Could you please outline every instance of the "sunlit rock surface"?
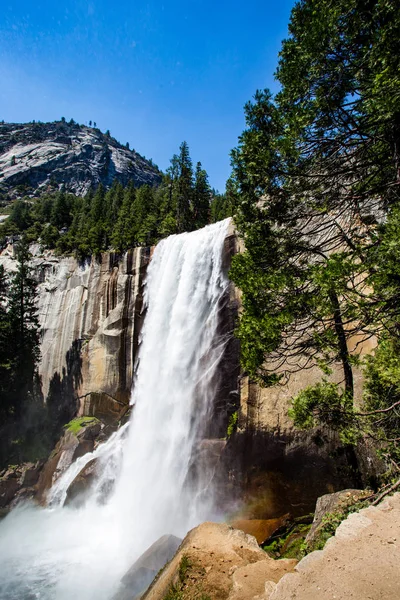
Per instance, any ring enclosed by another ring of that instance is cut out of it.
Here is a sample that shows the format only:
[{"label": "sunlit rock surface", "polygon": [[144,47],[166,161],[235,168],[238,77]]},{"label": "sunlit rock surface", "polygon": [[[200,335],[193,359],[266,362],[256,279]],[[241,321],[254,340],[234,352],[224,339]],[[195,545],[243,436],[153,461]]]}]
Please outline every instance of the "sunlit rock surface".
[{"label": "sunlit rock surface", "polygon": [[291,559],[273,560],[259,547],[255,538],[225,524],[206,522],[190,531],[183,541],[176,555],[158,576],[142,599],[149,600],[162,600],[167,597],[171,597],[174,590],[177,597],[183,597],[192,600],[199,598],[211,598],[215,600],[252,600],[259,595],[263,598],[267,587],[279,581],[282,576],[292,571],[297,561]]},{"label": "sunlit rock surface", "polygon": [[349,516],[338,528],[334,536],[330,538],[322,551],[312,552],[299,562],[294,573],[287,575],[280,580],[272,593],[266,595],[266,600],[329,600],[333,599],[340,600],[397,600],[400,596],[399,566],[400,560],[400,494],[397,493],[377,506],[371,506]]},{"label": "sunlit rock surface", "polygon": [[57,189],[63,184],[67,190],[78,195],[87,192],[90,187],[96,187],[101,183],[106,187],[110,187],[115,179],[125,185],[132,180],[136,186],[143,184],[154,184],[160,180],[158,169],[136,152],[120,144],[113,138],[104,134],[98,129],[77,124],[64,123],[60,121],[54,123],[0,124],[0,191],[12,198],[23,194],[17,186],[27,186],[25,193],[34,195],[36,191],[45,190],[50,186]]},{"label": "sunlit rock surface", "polygon": [[[141,312],[143,279],[149,259],[149,249],[135,248],[121,257],[112,253],[104,253],[99,260],[95,258],[81,265],[72,257],[59,258],[48,252],[41,252],[37,245],[31,249],[34,253],[33,264],[40,282],[38,307],[40,323],[42,330],[40,372],[44,397],[60,395],[61,391],[65,394],[74,394],[80,399],[80,414],[99,416],[104,420],[116,421],[126,410],[129,400],[140,329],[144,316]],[[12,247],[8,247],[0,256],[0,262],[9,271],[15,270],[17,266]]]}]

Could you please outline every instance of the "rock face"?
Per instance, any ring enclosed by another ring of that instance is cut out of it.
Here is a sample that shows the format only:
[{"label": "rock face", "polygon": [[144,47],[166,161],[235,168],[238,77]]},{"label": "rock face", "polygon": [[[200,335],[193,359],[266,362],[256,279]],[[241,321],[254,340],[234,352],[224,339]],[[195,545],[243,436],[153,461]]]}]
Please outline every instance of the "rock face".
[{"label": "rock face", "polygon": [[319,530],[322,524],[324,516],[333,512],[343,510],[350,505],[355,503],[364,497],[369,495],[368,492],[364,492],[360,490],[347,489],[335,493],[322,496],[318,498],[316,505],[313,523],[311,528],[306,538],[306,542],[312,544],[318,535]]},{"label": "rock face", "polygon": [[[221,303],[221,320],[218,333],[227,340],[225,352],[214,381],[215,401],[212,412],[202,432],[203,441],[199,445],[200,460],[196,461],[196,467],[204,470],[215,485],[217,506],[222,511],[232,511],[231,497],[244,501],[245,506],[238,518],[254,520],[275,519],[289,513],[293,516],[302,516],[314,510],[316,499],[321,495],[350,487],[361,487],[368,485],[359,478],[357,458],[351,450],[343,448],[335,435],[327,431],[295,432],[286,415],[290,397],[310,381],[296,375],[288,386],[262,389],[240,376],[239,341],[232,335],[240,306],[240,296],[231,284]],[[143,318],[143,283],[151,252],[149,248],[136,248],[121,256],[109,252],[84,264],[79,264],[72,257],[59,258],[35,245],[33,262],[40,282],[39,311],[42,334],[40,371],[44,398],[56,405],[68,421],[76,415],[98,417],[108,428],[102,428],[101,437],[105,438],[127,414]],[[232,226],[225,241],[224,262],[228,270],[232,254],[239,250],[240,245]],[[8,271],[17,268],[12,247],[8,247],[0,254],[0,262]],[[228,422],[237,410],[237,431],[226,441]],[[197,477],[194,467],[191,476]]]},{"label": "rock face", "polygon": [[[146,600],[162,600],[166,597],[177,597],[192,600],[199,598],[211,598],[215,600],[256,600],[256,598],[265,598],[265,590],[270,589],[270,584],[278,582],[283,575],[293,570],[297,561],[284,559],[276,562],[259,548],[256,539],[238,530],[233,529],[227,525],[207,522],[202,524],[188,533],[175,556],[155,580],[143,597]],[[175,590],[177,596],[172,596]]]},{"label": "rock face", "polygon": [[66,189],[78,195],[83,194],[91,187],[95,187],[101,183],[108,188],[115,179],[125,185],[132,180],[136,185],[157,183],[161,178],[158,169],[136,152],[121,145],[113,138],[102,133],[98,129],[76,124],[61,122],[52,123],[0,124],[0,192],[9,199],[22,195],[21,190],[18,186],[27,186],[24,192],[35,196],[36,191],[45,190],[50,186],[57,188],[64,184]]},{"label": "rock face", "polygon": [[398,600],[400,593],[399,566],[400,562],[400,494],[396,494],[376,507],[372,506],[350,515],[338,528],[334,537],[329,540],[322,551],[313,552],[300,561],[293,574],[289,574],[282,578],[270,595],[265,596],[270,600],[286,600],[290,599],[301,600],[347,600],[351,598],[355,600]]},{"label": "rock face", "polygon": [[[314,385],[322,380],[324,373],[316,366],[306,370],[294,371],[286,383],[264,388],[252,381],[244,373],[239,377],[238,392],[236,400],[237,414],[237,430],[229,440],[224,455],[226,472],[230,474],[226,486],[234,497],[236,493],[245,504],[238,518],[247,519],[273,519],[289,513],[296,518],[314,512],[315,502],[319,496],[346,488],[361,488],[370,486],[381,466],[372,458],[375,452],[362,441],[357,449],[343,446],[336,434],[330,430],[321,428],[305,431],[296,430],[288,414],[292,398],[307,386]],[[355,398],[359,402],[362,393],[363,379],[361,370],[354,368]],[[363,355],[370,353],[376,344],[374,339],[360,343],[357,349]],[[333,364],[331,379],[339,384],[343,378],[340,364]],[[231,288],[231,306],[236,306],[236,315],[240,308],[240,291]],[[235,252],[243,251],[242,241],[236,239]],[[349,340],[350,351],[355,347],[358,340]]]},{"label": "rock face", "polygon": [[[116,422],[126,411],[129,400],[140,330],[143,319],[142,308],[143,281],[150,254],[149,249],[135,248],[121,257],[111,253],[103,253],[100,260],[94,259],[82,265],[72,258],[57,258],[50,252],[41,252],[39,247],[35,245],[33,264],[40,282],[38,308],[42,331],[40,372],[44,397],[67,403],[79,398],[79,415],[97,416],[104,421]],[[16,266],[12,246],[2,252],[0,259],[6,270],[14,270]],[[72,418],[76,412],[76,406],[66,407],[71,413],[66,420]]]},{"label": "rock face", "polygon": [[36,491],[36,497],[39,502],[46,502],[46,493],[55,482],[70,466],[76,459],[94,450],[96,439],[101,431],[101,423],[96,419],[86,421],[80,428],[79,431],[72,431],[67,429],[61,438],[41,471]]},{"label": "rock face", "polygon": [[0,473],[0,509],[8,507],[14,500],[25,499],[33,496],[35,492],[34,487],[38,483],[39,476],[43,463],[39,462],[35,464],[31,463],[26,463],[13,468],[10,468]]},{"label": "rock face", "polygon": [[97,464],[97,459],[95,458],[87,463],[78,474],[68,488],[65,503],[65,505],[76,504],[81,496],[84,495],[95,479],[98,473]]}]

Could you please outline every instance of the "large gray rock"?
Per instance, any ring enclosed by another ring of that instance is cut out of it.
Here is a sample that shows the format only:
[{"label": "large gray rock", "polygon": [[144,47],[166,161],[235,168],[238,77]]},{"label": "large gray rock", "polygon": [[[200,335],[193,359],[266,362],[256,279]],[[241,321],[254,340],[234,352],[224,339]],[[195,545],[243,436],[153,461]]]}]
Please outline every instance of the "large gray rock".
[{"label": "large gray rock", "polygon": [[[0,190],[11,198],[27,193],[33,196],[37,191],[46,190],[49,186],[57,188],[63,184],[67,190],[79,195],[87,192],[90,187],[95,187],[101,183],[106,187],[110,187],[115,179],[125,185],[132,180],[136,185],[153,184],[160,180],[160,174],[157,168],[137,153],[118,143],[114,138],[105,135],[97,129],[77,124],[69,124],[60,122],[50,123],[0,124]],[[27,186],[23,191],[17,186]]]},{"label": "large gray rock", "polygon": [[142,594],[146,590],[157,574],[175,554],[181,544],[182,540],[173,535],[164,535],[149,547],[132,566],[124,576],[121,581],[121,588],[113,600],[130,600]]},{"label": "large gray rock", "polygon": [[96,478],[98,473],[97,466],[98,468],[98,462],[96,458],[94,458],[87,463],[78,474],[69,486],[67,490],[65,505],[73,504],[76,506],[80,504],[83,497],[90,487],[93,482]]},{"label": "large gray rock", "polygon": [[100,425],[95,418],[92,422],[82,425],[81,429],[77,434],[70,430],[66,430],[48,459],[42,470],[37,486],[37,498],[39,502],[45,503],[48,490],[57,480],[71,465],[76,459],[93,450],[95,445],[96,437],[100,432]]},{"label": "large gray rock", "polygon": [[326,515],[335,512],[344,510],[352,504],[354,504],[367,495],[364,490],[352,489],[346,489],[338,492],[324,495],[318,498],[316,505],[313,523],[311,528],[306,538],[307,543],[312,544],[318,535],[319,531],[323,525],[323,520]]}]

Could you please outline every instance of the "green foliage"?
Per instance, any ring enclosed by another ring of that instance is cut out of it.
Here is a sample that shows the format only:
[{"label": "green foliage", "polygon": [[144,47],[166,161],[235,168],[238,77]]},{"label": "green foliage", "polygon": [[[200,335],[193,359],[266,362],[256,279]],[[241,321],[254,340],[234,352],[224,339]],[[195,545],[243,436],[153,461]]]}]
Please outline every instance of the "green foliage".
[{"label": "green foliage", "polygon": [[353,406],[353,399],[345,391],[341,390],[337,384],[323,380],[323,382],[319,383],[314,386],[310,386],[301,391],[292,401],[292,407],[289,411],[289,416],[293,419],[295,426],[303,429],[307,429],[321,425],[326,425],[338,431],[344,443],[355,443],[359,438],[361,432],[356,425],[356,419]]},{"label": "green foliage", "polygon": [[82,428],[89,424],[101,422],[95,417],[82,416],[84,417],[78,417],[73,419],[65,425],[65,429],[70,432],[76,435],[80,432]]},{"label": "green foliage", "polygon": [[187,575],[190,568],[191,568],[192,564],[189,558],[186,554],[184,554],[180,562],[179,569],[179,578],[182,584],[185,580]]},{"label": "green foliage", "polygon": [[237,428],[238,418],[238,412],[237,410],[230,415],[228,424],[226,436],[228,440],[234,432],[235,432]]},{"label": "green foliage", "polygon": [[113,248],[121,253],[132,247],[154,245],[163,237],[173,234],[196,229],[210,222],[210,209],[211,193],[206,172],[198,162],[194,177],[188,145],[184,142],[180,148],[180,154],[172,159],[170,168],[158,187],[143,185],[137,189],[131,181],[125,188],[115,180],[110,190],[106,190],[100,183],[96,190],[90,190],[83,199],[67,193],[62,188],[59,192],[47,193],[38,198],[17,200],[13,203],[8,220],[0,226],[0,239],[25,233],[27,241],[38,241],[47,248],[53,248],[59,253],[73,253],[80,260]]},{"label": "green foliage", "polygon": [[302,390],[292,401],[292,407],[288,412],[297,427],[305,429],[321,425],[325,425],[339,432],[342,441],[347,444],[356,444],[362,435],[373,439],[379,455],[390,465],[395,465],[396,471],[400,462],[400,340],[386,333],[380,340],[374,355],[367,356],[363,367],[365,381],[363,399],[359,410],[354,409],[352,399],[336,384],[325,381]]},{"label": "green foliage", "polygon": [[[268,90],[258,91],[245,108],[246,127],[232,156],[233,171],[232,180],[239,201],[235,220],[247,250],[233,259],[231,277],[242,290],[243,309],[237,334],[241,342],[243,369],[254,379],[267,385],[287,378],[295,371],[318,365],[328,374],[333,362],[341,362],[346,394],[350,399],[353,394],[353,365],[358,362],[357,345],[353,357],[349,353],[348,338],[357,339],[359,343],[388,326],[388,314],[392,315],[392,327],[396,327],[394,316],[398,306],[398,229],[400,199],[398,182],[400,137],[399,131],[400,97],[399,56],[395,49],[400,30],[400,17],[394,0],[366,2],[361,1],[301,0],[292,10],[288,39],[283,42],[277,74],[282,89],[274,98]],[[387,225],[378,224],[378,216],[389,208],[391,216]]]},{"label": "green foliage", "polygon": [[[272,558],[293,558],[300,560],[307,554],[307,546],[305,542],[305,539],[311,527],[311,522],[309,517],[302,517],[291,523],[284,531],[273,536],[268,541],[268,543],[262,546],[263,550],[267,552]],[[303,523],[301,519],[308,521]]]},{"label": "green foliage", "polygon": [[43,419],[43,407],[37,368],[39,357],[39,346],[40,334],[36,303],[37,283],[32,275],[30,264],[30,255],[27,241],[22,237],[16,248],[17,264],[17,272],[7,277],[2,267],[0,271],[0,464],[4,464],[7,456],[12,456],[14,461],[25,457],[37,459],[43,457],[45,441],[41,441],[41,429],[46,428]]},{"label": "green foliage", "polygon": [[209,596],[203,592],[201,579],[205,574],[204,568],[194,562],[184,553],[178,567],[178,580],[171,584],[163,600],[182,600],[188,597],[199,600],[211,600]]},{"label": "green foliage", "polygon": [[195,226],[197,228],[205,227],[210,221],[210,208],[211,190],[208,181],[208,177],[200,162],[198,162],[196,166],[194,187],[193,194],[193,214]]},{"label": "green foliage", "polygon": [[329,538],[330,538],[335,534],[336,530],[339,526],[349,515],[369,506],[369,501],[360,499],[360,500],[344,506],[331,513],[326,513],[323,518],[320,526],[317,531],[317,535],[312,543],[306,544],[304,548],[305,554],[307,554],[316,550],[322,550]]},{"label": "green foliage", "polygon": [[183,593],[180,589],[179,586],[172,584],[169,589],[167,593],[164,597],[164,600],[183,600]]},{"label": "green foliage", "polygon": [[[21,413],[23,399],[32,394],[37,366],[40,354],[39,350],[40,334],[36,302],[37,288],[37,283],[32,274],[30,263],[31,257],[27,241],[23,239],[18,243],[16,253],[18,264],[17,270],[11,281],[7,296],[7,319],[9,323],[10,340],[8,349],[10,384],[8,397],[9,409],[17,418]],[[9,348],[13,348],[11,357]]]},{"label": "green foliage", "polygon": [[379,454],[389,463],[400,464],[400,339],[384,336],[381,340],[374,355],[367,357],[365,371],[365,383],[363,409],[367,415],[362,417],[362,425],[367,434],[379,444]]},{"label": "green foliage", "polygon": [[210,210],[211,212],[211,221],[216,222],[235,215],[239,202],[239,198],[236,192],[234,183],[232,178],[227,179],[225,193],[221,194],[213,190]]}]

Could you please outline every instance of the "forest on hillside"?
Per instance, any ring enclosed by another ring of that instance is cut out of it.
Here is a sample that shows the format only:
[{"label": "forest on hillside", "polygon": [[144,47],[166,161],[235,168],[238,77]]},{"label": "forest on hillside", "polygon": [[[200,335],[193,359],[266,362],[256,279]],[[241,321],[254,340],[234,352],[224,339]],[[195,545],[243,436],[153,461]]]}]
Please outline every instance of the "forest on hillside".
[{"label": "forest on hillside", "polygon": [[37,198],[23,197],[12,204],[10,215],[0,227],[0,239],[4,245],[9,237],[23,234],[28,242],[39,241],[44,248],[54,249],[61,254],[73,254],[80,259],[111,249],[121,253],[132,247],[153,245],[163,238],[175,233],[194,230],[233,214],[232,196],[229,192],[229,183],[225,194],[220,194],[210,187],[207,174],[199,161],[193,166],[187,143],[182,142],[178,155],[173,156],[170,167],[162,177],[161,184],[157,186],[143,185],[137,188],[132,181],[125,187],[116,180],[108,191],[101,184],[83,197],[76,196],[62,189],[44,192]]}]

